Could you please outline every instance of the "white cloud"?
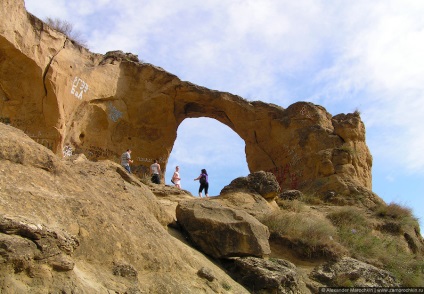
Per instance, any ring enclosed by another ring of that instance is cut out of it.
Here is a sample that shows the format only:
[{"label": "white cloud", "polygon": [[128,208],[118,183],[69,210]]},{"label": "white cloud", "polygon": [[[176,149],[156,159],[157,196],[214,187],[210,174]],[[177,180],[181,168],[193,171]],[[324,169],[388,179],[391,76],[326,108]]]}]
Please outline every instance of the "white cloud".
[{"label": "white cloud", "polygon": [[[424,158],[420,155],[424,141],[424,133],[418,126],[424,114],[424,101],[422,96],[424,92],[424,54],[424,20],[418,11],[424,12],[424,2],[413,2],[384,1],[378,2],[361,3],[361,10],[368,13],[349,14],[347,21],[338,28],[347,36],[336,40],[339,44],[340,52],[336,55],[334,64],[329,68],[322,70],[316,81],[325,85],[314,99],[324,105],[341,103],[351,105],[361,105],[364,119],[369,132],[374,128],[379,130],[378,136],[372,137],[370,143],[377,155],[385,157],[398,165],[402,164],[407,168],[413,171],[424,171]],[[345,10],[350,10],[352,6],[346,6]]]},{"label": "white cloud", "polygon": [[[213,119],[207,118],[198,118],[194,119],[187,119],[182,122],[178,129],[176,144],[172,152],[174,157],[182,162],[190,164],[209,165],[213,162],[219,162],[225,166],[225,160],[232,157],[244,160],[246,162],[244,154],[244,141],[232,130],[228,127]],[[239,151],[243,151],[242,155]]]},{"label": "white cloud", "polygon": [[41,19],[43,19],[46,17],[51,17],[55,18],[66,19],[69,14],[67,9],[65,0],[44,0],[40,1],[34,0],[25,0],[25,6],[28,11],[36,16]]}]

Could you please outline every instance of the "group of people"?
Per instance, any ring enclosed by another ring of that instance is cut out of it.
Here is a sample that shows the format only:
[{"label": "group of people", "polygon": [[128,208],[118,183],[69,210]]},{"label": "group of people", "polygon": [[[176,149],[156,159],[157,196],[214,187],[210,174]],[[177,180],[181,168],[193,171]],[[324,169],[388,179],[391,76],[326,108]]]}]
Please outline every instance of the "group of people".
[{"label": "group of people", "polygon": [[[198,177],[194,179],[194,181],[199,180],[200,185],[198,193],[200,198],[202,198],[202,193],[204,189],[205,192],[205,196],[209,198],[208,192],[209,184],[208,179],[208,175],[206,169],[201,169],[201,173]],[[150,167],[151,181],[156,184],[160,184],[160,176],[161,170],[160,165],[156,159]],[[121,164],[130,174],[131,172],[130,164],[134,162],[131,159],[131,149],[127,149],[121,156]],[[179,170],[179,166],[176,166],[175,171],[172,177],[171,181],[177,188],[181,189],[181,180]]]}]

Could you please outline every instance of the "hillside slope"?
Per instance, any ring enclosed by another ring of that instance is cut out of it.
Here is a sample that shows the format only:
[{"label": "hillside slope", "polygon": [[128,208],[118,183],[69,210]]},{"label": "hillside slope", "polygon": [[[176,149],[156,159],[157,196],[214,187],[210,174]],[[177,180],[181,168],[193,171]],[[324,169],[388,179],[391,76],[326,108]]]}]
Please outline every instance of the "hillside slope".
[{"label": "hillside slope", "polygon": [[[106,293],[110,291],[114,293],[217,293],[221,292],[242,293],[247,292],[204,256],[170,235],[165,226],[173,221],[172,217],[163,210],[150,190],[135,178],[127,175],[119,165],[108,161],[93,163],[81,156],[71,161],[64,161],[57,157],[48,149],[32,140],[21,131],[0,123],[0,293]],[[196,274],[204,267],[212,271],[216,278],[211,283]]]}]

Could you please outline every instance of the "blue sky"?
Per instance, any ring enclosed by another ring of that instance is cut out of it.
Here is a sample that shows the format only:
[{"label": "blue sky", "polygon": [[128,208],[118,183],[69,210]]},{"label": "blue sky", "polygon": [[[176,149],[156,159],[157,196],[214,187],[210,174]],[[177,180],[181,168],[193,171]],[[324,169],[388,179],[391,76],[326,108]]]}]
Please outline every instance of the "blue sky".
[{"label": "blue sky", "polygon": [[[208,88],[232,93],[249,100],[260,100],[286,107],[297,101],[309,101],[323,106],[333,115],[359,110],[367,128],[366,140],[374,159],[373,170],[373,190],[388,203],[392,201],[412,208],[422,225],[424,218],[424,122],[424,1],[394,0],[355,1],[309,0],[231,0],[227,1],[207,0],[202,1],[190,0],[175,1],[171,0],[91,0],[26,0],[27,10],[42,19],[56,17],[73,23],[75,30],[81,32],[91,52],[100,53],[116,50],[137,54],[141,60],[159,66],[185,80]],[[211,183],[210,195],[215,195],[234,178],[248,174],[243,141],[229,128],[211,119],[186,119],[179,127],[177,140],[168,163],[167,179],[177,164],[181,167],[182,186],[196,196],[198,184],[192,180],[199,175],[201,168],[207,168]]]}]

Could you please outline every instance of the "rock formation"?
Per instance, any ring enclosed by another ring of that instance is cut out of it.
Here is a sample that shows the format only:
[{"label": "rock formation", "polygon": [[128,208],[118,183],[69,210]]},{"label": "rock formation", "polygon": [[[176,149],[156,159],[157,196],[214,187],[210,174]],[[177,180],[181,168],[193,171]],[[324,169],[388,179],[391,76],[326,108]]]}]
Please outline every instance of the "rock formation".
[{"label": "rock formation", "polygon": [[187,200],[189,201],[180,202],[176,210],[176,216],[178,221],[190,237],[191,240],[204,252],[216,258],[222,258],[238,256],[252,256],[263,257],[269,255],[271,251],[268,243],[269,235],[268,228],[259,222],[258,220],[242,210],[238,210],[223,206],[218,203],[207,200]]},{"label": "rock formation", "polygon": [[330,285],[335,286],[340,285],[340,283],[346,283],[346,285],[357,287],[394,287],[399,286],[392,274],[388,272],[349,257],[346,257],[336,262],[330,262],[315,269],[311,276],[315,277],[318,280]]},{"label": "rock formation", "polygon": [[251,174],[246,177],[240,177],[234,180],[227,186],[222,189],[220,194],[225,194],[234,191],[238,192],[243,191],[250,193],[257,193],[265,199],[269,200],[273,200],[277,196],[280,189],[279,185],[272,173],[268,172],[259,171]]},{"label": "rock formation", "polygon": [[[301,245],[296,247],[270,239],[268,229],[255,218],[272,213],[292,214],[278,208],[274,200],[267,200],[257,192],[247,191],[245,187],[227,189],[225,194],[209,199],[197,199],[182,190],[162,185],[145,184],[136,177],[127,173],[120,165],[110,161],[91,162],[82,154],[61,158],[17,129],[0,123],[0,293],[109,293],[248,293],[234,279],[256,293],[316,293],[319,287],[354,285],[394,286],[399,284],[392,274],[362,261],[346,258],[349,253],[345,250],[342,257],[330,262],[311,260],[313,266],[304,267],[305,260],[299,261],[294,255],[304,256]],[[399,220],[395,218],[379,219],[372,221],[376,236],[388,231],[390,243],[396,243],[408,268],[422,258],[424,243],[415,224],[408,225],[403,219],[400,226],[396,225]],[[326,218],[330,211],[336,212],[341,208],[326,206],[303,208],[296,219],[311,218],[315,221]],[[262,186],[257,173],[245,177]],[[272,176],[260,178],[274,188]],[[181,226],[191,235],[189,240],[177,229]],[[271,255],[269,260],[253,257]],[[293,237],[281,235],[293,244]],[[341,246],[334,235],[333,245]],[[351,223],[360,230],[361,223]],[[293,202],[300,200],[278,199]],[[235,259],[229,256],[246,256]],[[404,259],[410,254],[410,261]]]},{"label": "rock formation", "polygon": [[[365,129],[358,113],[330,115],[323,107],[301,101],[286,108],[257,101],[251,102],[232,94],[210,90],[184,81],[160,68],[142,62],[133,54],[116,51],[101,55],[90,52],[26,12],[23,0],[2,0],[0,4],[0,190],[0,293],[249,293],[242,285],[260,293],[316,293],[321,286],[391,286],[402,285],[422,286],[424,244],[417,221],[405,208],[386,204],[371,191],[371,172],[372,158],[365,142]],[[135,174],[142,177],[153,159],[159,159],[164,169],[176,138],[176,130],[185,118],[211,117],[228,126],[244,140],[250,176],[233,180],[216,198],[198,200],[186,191],[167,186],[144,183],[143,178],[128,174],[117,162],[124,149],[132,148]],[[399,260],[392,260],[390,254],[399,256]],[[222,268],[229,263],[228,272]]]},{"label": "rock formation", "polygon": [[[140,62],[133,54],[116,51],[103,55],[92,53],[85,49],[25,11],[23,0],[2,0],[0,9],[0,121],[19,128],[39,143],[60,155],[66,144],[70,144],[76,153],[84,153],[89,160],[109,159],[117,162],[121,153],[129,147],[133,149],[134,171],[140,175],[146,172],[153,159],[159,159],[164,171],[175,140],[178,126],[185,118],[207,117],[215,119],[233,129],[245,142],[246,158],[250,172],[269,171],[275,174],[282,189],[312,190],[319,195],[333,190],[341,197],[349,195],[353,197],[361,192],[358,187],[370,191],[372,158],[365,142],[365,127],[358,114],[340,114],[333,117],[323,107],[305,102],[298,102],[286,108],[257,101],[251,102],[233,94],[215,91],[182,81],[176,76],[150,64]],[[371,206],[380,200],[374,195],[365,205]]]},{"label": "rock formation", "polygon": [[[167,232],[166,225],[173,222],[173,218],[161,208],[151,190],[134,176],[122,177],[123,167],[110,161],[95,162],[76,156],[63,160],[15,128],[0,123],[0,293],[215,293],[225,293],[229,288],[235,293],[248,293],[243,288],[206,257]],[[214,275],[214,279],[209,281],[197,274],[203,268]]]},{"label": "rock formation", "polygon": [[299,275],[299,274],[295,265],[287,261],[278,259],[267,260],[251,257],[247,257],[245,258],[237,258],[228,263],[227,266],[228,270],[232,272],[238,281],[246,286],[254,293],[286,293],[301,294],[309,292]]}]

